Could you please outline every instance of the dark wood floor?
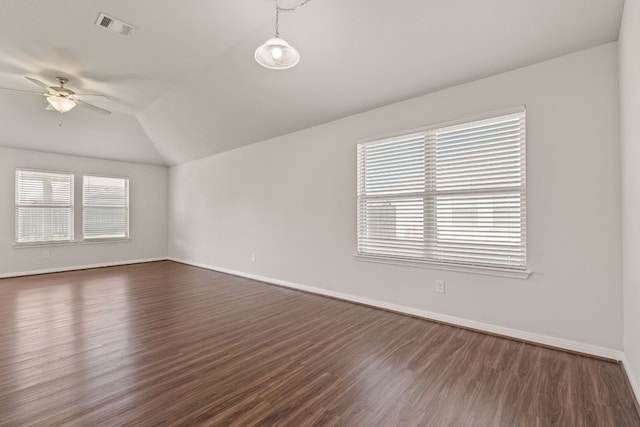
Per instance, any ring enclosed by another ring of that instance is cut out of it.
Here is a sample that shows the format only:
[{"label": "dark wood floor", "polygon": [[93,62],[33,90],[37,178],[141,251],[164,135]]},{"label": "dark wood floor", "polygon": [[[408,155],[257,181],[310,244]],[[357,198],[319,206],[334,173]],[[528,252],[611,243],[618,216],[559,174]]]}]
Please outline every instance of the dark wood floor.
[{"label": "dark wood floor", "polygon": [[0,280],[0,426],[234,425],[465,426],[640,426],[640,422],[619,365],[473,332],[169,262],[154,263]]}]

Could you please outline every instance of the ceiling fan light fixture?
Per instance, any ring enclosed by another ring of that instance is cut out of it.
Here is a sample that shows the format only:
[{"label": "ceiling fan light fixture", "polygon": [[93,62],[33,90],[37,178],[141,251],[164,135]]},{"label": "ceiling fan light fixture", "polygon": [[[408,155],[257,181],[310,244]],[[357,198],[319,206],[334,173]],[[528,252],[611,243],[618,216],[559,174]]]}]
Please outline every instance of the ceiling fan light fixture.
[{"label": "ceiling fan light fixture", "polygon": [[60,113],[64,113],[69,111],[77,105],[75,101],[72,100],[65,97],[56,95],[48,96],[47,100],[52,107]]},{"label": "ceiling fan light fixture", "polygon": [[268,40],[262,45],[257,48],[254,56],[256,61],[262,66],[270,69],[281,70],[291,68],[298,64],[300,57],[299,52],[284,40],[277,37],[275,37]]}]

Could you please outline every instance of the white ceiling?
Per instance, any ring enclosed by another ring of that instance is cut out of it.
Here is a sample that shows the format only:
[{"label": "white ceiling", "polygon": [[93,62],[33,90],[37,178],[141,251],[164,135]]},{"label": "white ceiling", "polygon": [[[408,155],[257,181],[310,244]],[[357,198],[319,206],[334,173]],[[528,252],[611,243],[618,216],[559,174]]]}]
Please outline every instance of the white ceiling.
[{"label": "white ceiling", "polygon": [[[38,90],[23,77],[27,75],[53,83],[56,75],[70,77],[69,88],[108,95],[112,102],[99,105],[115,111],[110,117],[77,108],[64,115],[45,110],[45,98],[0,90],[0,145],[30,149],[155,164],[176,164],[330,121],[348,115],[607,42],[617,40],[623,0],[313,0],[296,11],[281,15],[281,35],[302,53],[298,67],[284,71],[263,70],[253,59],[254,48],[273,35],[273,0],[81,0],[2,0],[0,18],[0,87]],[[100,11],[137,26],[134,37],[124,38],[93,25]]]}]

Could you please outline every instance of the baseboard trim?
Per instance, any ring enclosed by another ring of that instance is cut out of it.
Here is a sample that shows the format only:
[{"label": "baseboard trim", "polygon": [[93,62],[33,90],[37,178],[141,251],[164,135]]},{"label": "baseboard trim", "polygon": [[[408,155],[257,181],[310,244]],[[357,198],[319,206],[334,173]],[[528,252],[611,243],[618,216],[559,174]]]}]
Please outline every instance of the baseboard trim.
[{"label": "baseboard trim", "polygon": [[535,333],[528,332],[443,314],[423,310],[405,306],[334,291],[285,281],[258,275],[186,260],[168,256],[168,260],[197,267],[242,277],[266,283],[320,295],[400,313],[438,322],[514,339],[540,345],[596,357],[614,361],[621,361],[625,358],[622,351]]},{"label": "baseboard trim", "polygon": [[153,258],[121,261],[102,263],[90,264],[77,266],[61,267],[29,271],[10,273],[6,273],[0,274],[0,279],[18,277],[36,275],[54,273],[88,269],[108,267],[127,265],[151,262],[168,260],[168,257],[159,257]]},{"label": "baseboard trim", "polygon": [[625,355],[624,354],[621,362],[625,371],[627,377],[630,390],[635,399],[634,400],[635,406],[639,416],[640,416],[640,385],[637,381],[633,371]]}]

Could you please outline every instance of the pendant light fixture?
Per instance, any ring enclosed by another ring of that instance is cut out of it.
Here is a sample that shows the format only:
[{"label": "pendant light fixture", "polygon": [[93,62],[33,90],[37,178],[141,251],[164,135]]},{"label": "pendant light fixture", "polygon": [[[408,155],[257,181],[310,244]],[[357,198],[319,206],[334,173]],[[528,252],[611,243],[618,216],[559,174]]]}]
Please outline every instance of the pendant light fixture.
[{"label": "pendant light fixture", "polygon": [[279,20],[280,12],[287,11],[294,11],[311,0],[305,0],[297,6],[292,8],[281,8],[279,4],[279,0],[276,1],[275,37],[268,40],[256,49],[254,57],[259,64],[266,68],[278,70],[282,70],[291,68],[298,64],[300,59],[300,55],[297,50],[284,40],[279,37]]}]

